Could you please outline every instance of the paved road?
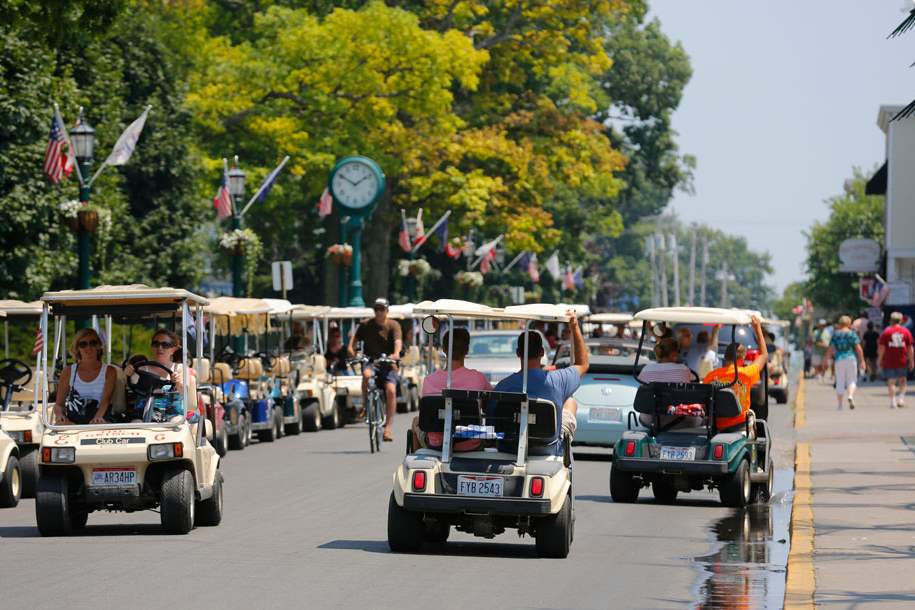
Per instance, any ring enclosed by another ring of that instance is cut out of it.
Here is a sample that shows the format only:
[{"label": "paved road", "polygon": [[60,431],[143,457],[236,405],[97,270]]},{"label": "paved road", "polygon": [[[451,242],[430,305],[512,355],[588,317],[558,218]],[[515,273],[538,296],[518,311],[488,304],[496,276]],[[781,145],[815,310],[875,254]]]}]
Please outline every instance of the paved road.
[{"label": "paved road", "polygon": [[[379,455],[370,455],[364,426],[349,426],[345,429],[285,438],[271,445],[253,445],[224,459],[225,518],[218,528],[199,528],[184,537],[160,534],[157,513],[92,513],[86,531],[78,537],[43,539],[35,529],[33,500],[23,500],[18,508],[0,511],[0,545],[4,560],[0,573],[3,607],[49,607],[64,600],[68,607],[199,607],[229,609],[258,607],[407,608],[684,608],[703,595],[703,569],[692,560],[720,549],[711,528],[733,513],[717,504],[717,493],[690,493],[676,506],[653,505],[646,489],[638,505],[613,505],[608,496],[608,460],[576,458],[575,483],[577,520],[572,554],[565,560],[537,559],[532,540],[509,533],[490,541],[455,532],[442,552],[417,555],[391,555],[386,545],[386,513],[393,469],[402,457],[403,433]],[[773,406],[773,420],[786,427],[787,409]],[[788,463],[789,440],[777,457],[781,465]],[[395,429],[407,428],[407,417],[400,415]]]}]

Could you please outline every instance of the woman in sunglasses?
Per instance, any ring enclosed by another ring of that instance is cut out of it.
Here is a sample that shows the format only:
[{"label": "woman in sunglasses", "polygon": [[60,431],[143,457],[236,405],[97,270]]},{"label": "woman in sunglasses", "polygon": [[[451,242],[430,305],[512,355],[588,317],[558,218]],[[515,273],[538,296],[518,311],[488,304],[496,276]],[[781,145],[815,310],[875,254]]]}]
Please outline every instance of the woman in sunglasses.
[{"label": "woman in sunglasses", "polygon": [[113,367],[102,363],[103,350],[101,338],[93,328],[85,328],[77,332],[70,347],[70,353],[75,361],[74,365],[65,367],[61,374],[58,386],[55,408],[56,424],[104,424],[117,374]]},{"label": "woman in sunglasses", "polygon": [[[156,399],[153,406],[154,410],[167,420],[179,420],[186,412],[183,403],[183,377],[180,351],[181,347],[180,340],[177,334],[169,330],[160,328],[154,334],[151,341],[152,360],[170,371],[171,388],[161,397]],[[188,372],[189,387],[191,397],[196,396],[195,371],[189,367]],[[165,379],[164,372],[160,367],[139,367],[145,372],[154,374]],[[132,364],[128,364],[125,368],[125,374],[128,378],[134,375],[135,370]],[[141,415],[145,404],[145,400],[135,406]]]}]

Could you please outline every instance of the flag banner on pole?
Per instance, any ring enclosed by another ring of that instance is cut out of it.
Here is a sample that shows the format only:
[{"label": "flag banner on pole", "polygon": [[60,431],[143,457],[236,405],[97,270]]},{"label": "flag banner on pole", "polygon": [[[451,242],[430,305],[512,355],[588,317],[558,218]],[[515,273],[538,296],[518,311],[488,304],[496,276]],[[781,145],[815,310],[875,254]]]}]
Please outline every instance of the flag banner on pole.
[{"label": "flag banner on pole", "polygon": [[413,240],[414,246],[420,239],[424,242],[426,238],[423,221],[422,222],[423,210],[424,209],[420,208],[417,214],[415,226],[415,239]]},{"label": "flag banner on pole", "polygon": [[257,202],[263,202],[266,198],[280,173],[290,158],[288,154],[271,173],[267,176],[258,189],[240,212],[240,216],[243,216],[252,205]]},{"label": "flag banner on pole", "polygon": [[401,214],[402,220],[401,229],[398,236],[398,243],[404,252],[410,252],[412,248],[410,241],[405,211],[401,208]]},{"label": "flag banner on pole", "polygon": [[37,329],[33,348],[32,355],[37,355],[42,351],[44,346],[44,342],[43,335],[41,331],[41,326],[39,325]]},{"label": "flag banner on pole", "polygon": [[[44,172],[52,183],[59,183],[62,176],[68,177],[73,169],[72,158],[72,147],[67,136],[66,130],[58,110],[56,106],[51,125],[48,144],[44,158]],[[67,152],[63,151],[66,147]]]},{"label": "flag banner on pole", "polygon": [[319,217],[324,218],[332,213],[332,208],[333,198],[328,188],[325,188],[318,202],[317,209]]},{"label": "flag banner on pole", "polygon": [[118,139],[111,153],[104,163],[106,165],[117,166],[126,164],[134,152],[136,145],[144,127],[150,108],[148,105],[141,115],[127,127]]},{"label": "flag banner on pole", "polygon": [[430,231],[427,234],[422,228],[421,218],[418,221],[418,226],[417,237],[414,241],[413,250],[415,252],[433,235],[437,236],[443,245],[443,249],[448,256],[455,258],[454,254],[454,247],[449,247],[448,240],[448,221],[452,211],[448,211],[434,223]]},{"label": "flag banner on pole", "polygon": [[890,293],[890,286],[878,275],[874,281],[873,291],[871,301],[871,305],[874,307],[880,307],[884,302]]},{"label": "flag banner on pole", "polygon": [[520,269],[525,269],[527,262],[528,257],[531,256],[529,252],[524,251],[515,256],[508,264],[503,267],[502,273],[506,273],[512,269],[517,263]]},{"label": "flag banner on pole", "polygon": [[572,277],[573,279],[573,283],[576,289],[580,290],[584,288],[584,282],[583,278],[582,267],[578,267],[574,273]]},{"label": "flag banner on pole", "polygon": [[562,290],[567,290],[571,291],[575,289],[574,277],[570,266],[567,266],[563,277],[561,286]]},{"label": "flag banner on pole", "polygon": [[463,249],[455,246],[450,243],[446,237],[444,249],[444,253],[450,258],[455,260],[459,258],[463,253]]},{"label": "flag banner on pole", "polygon": [[224,158],[224,170],[218,191],[213,200],[213,204],[219,219],[223,219],[232,216],[232,199],[229,187],[229,182],[226,167],[228,167]]},{"label": "flag banner on pole", "polygon": [[503,235],[500,234],[499,236],[492,240],[488,242],[483,243],[480,247],[475,250],[474,255],[479,257],[494,249],[503,239]]},{"label": "flag banner on pole", "polygon": [[554,251],[554,252],[547,260],[545,264],[545,268],[551,275],[556,280],[562,279],[561,274],[560,265],[558,255],[558,251]]},{"label": "flag banner on pole", "polygon": [[532,253],[527,265],[527,271],[533,283],[539,283],[540,277],[537,257],[536,253]]},{"label": "flag banner on pole", "polygon": [[495,251],[494,247],[484,254],[480,262],[479,268],[481,273],[485,275],[491,271],[492,264],[496,257]]}]

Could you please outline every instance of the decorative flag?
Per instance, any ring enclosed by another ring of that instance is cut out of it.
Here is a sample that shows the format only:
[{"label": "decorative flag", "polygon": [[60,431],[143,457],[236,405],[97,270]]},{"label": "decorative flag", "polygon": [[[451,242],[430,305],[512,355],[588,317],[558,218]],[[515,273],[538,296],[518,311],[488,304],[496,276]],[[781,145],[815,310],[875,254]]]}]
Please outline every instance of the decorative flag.
[{"label": "decorative flag", "polygon": [[562,279],[561,274],[560,265],[558,257],[558,251],[554,251],[554,252],[547,260],[545,264],[546,270],[557,280]]},{"label": "decorative flag", "polygon": [[481,260],[479,268],[481,273],[485,275],[491,270],[491,266],[496,257],[495,249],[493,248],[484,254]]},{"label": "decorative flag", "polygon": [[421,239],[425,241],[426,237],[424,229],[424,225],[422,221],[423,210],[424,209],[420,208],[417,214],[415,226],[415,234],[414,247],[417,242]]},{"label": "decorative flag", "polygon": [[438,237],[443,244],[443,248],[448,255],[454,257],[453,254],[449,254],[448,244],[448,222],[451,212],[449,211],[439,218],[428,233],[424,232],[421,220],[421,212],[417,222],[417,236],[414,242],[413,248],[414,252],[427,241],[430,236],[434,235]]},{"label": "decorative flag", "polygon": [[[44,172],[52,183],[58,183],[63,175],[69,176],[73,166],[70,155],[72,147],[67,136],[65,128],[58,109],[55,108],[50,131],[49,140],[44,159]],[[68,152],[63,152],[66,145]]]},{"label": "decorative flag", "polygon": [[498,237],[488,242],[483,243],[480,247],[475,250],[474,255],[478,257],[482,256],[487,253],[495,249],[495,247],[503,240],[503,235],[500,234]]},{"label": "decorative flag", "polygon": [[890,293],[890,286],[879,276],[877,276],[874,283],[873,294],[871,301],[871,305],[874,307],[880,307],[884,302]]},{"label": "decorative flag", "polygon": [[444,252],[449,258],[457,260],[462,255],[463,251],[462,249],[454,246],[449,242],[447,240],[445,243]]},{"label": "decorative flag", "polygon": [[468,236],[463,236],[463,243],[462,252],[466,258],[470,258],[473,254],[475,249],[475,245],[472,239]]},{"label": "decorative flag", "polygon": [[328,188],[325,188],[318,202],[317,209],[319,217],[324,218],[332,213],[333,196],[330,193]]},{"label": "decorative flag", "polygon": [[533,283],[539,283],[540,279],[537,256],[536,253],[532,253],[528,262],[527,267],[527,271]]},{"label": "decorative flag", "polygon": [[288,155],[265,179],[252,198],[253,202],[263,202],[266,198],[275,182],[279,174],[289,159]]},{"label": "decorative flag", "polygon": [[219,188],[213,200],[213,204],[219,219],[223,219],[231,216],[233,212],[232,199],[229,187],[229,182],[226,167],[228,167],[224,158],[224,170]]},{"label": "decorative flag", "polygon": [[32,355],[36,355],[40,353],[43,349],[44,345],[43,336],[40,325],[39,325],[37,329],[34,343]]},{"label": "decorative flag", "polygon": [[570,266],[567,266],[566,269],[564,276],[563,274],[561,289],[571,291],[575,289],[574,277]]},{"label": "decorative flag", "polygon": [[573,280],[574,287],[579,290],[584,289],[584,283],[582,271],[582,267],[578,267],[572,276]]},{"label": "decorative flag", "polygon": [[401,208],[402,224],[398,239],[398,244],[405,252],[409,252],[412,248],[410,241],[405,211]]},{"label": "decorative flag", "polygon": [[138,140],[144,127],[151,106],[147,106],[141,115],[127,127],[118,139],[111,153],[103,164],[105,165],[116,166],[126,164],[134,151]]}]

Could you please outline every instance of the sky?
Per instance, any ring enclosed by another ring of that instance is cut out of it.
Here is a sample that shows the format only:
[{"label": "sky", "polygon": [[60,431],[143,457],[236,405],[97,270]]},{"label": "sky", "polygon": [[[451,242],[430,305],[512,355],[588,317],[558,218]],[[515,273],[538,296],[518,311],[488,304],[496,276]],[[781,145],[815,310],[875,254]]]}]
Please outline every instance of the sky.
[{"label": "sky", "polygon": [[915,98],[915,68],[908,67],[915,59],[915,30],[891,40],[886,37],[903,19],[912,1],[889,0],[650,0],[651,14],[660,20],[664,32],[674,41],[680,41],[690,58],[694,73],[672,122],[682,151],[697,156],[693,195],[678,193],[668,208],[686,222],[700,222],[747,238],[750,248],[771,252],[774,272],[770,282],[780,293],[789,282],[804,278],[805,229],[829,216],[825,199],[838,194],[856,166],[870,174],[885,160],[885,139],[876,122],[880,104],[905,104]]}]

